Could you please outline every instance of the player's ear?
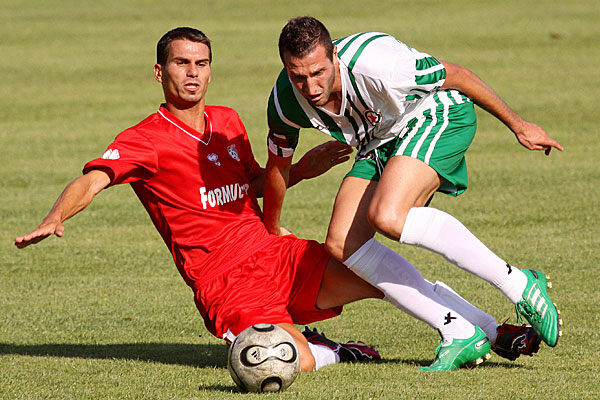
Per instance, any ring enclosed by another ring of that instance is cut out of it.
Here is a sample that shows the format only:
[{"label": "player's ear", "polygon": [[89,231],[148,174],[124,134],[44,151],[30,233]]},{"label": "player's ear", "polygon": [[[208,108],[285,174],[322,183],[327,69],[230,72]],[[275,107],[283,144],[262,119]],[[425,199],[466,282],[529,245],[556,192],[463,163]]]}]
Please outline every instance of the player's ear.
[{"label": "player's ear", "polygon": [[332,49],[332,61],[335,67],[337,68],[339,60],[338,57],[338,50],[336,45],[334,45]]},{"label": "player's ear", "polygon": [[338,56],[338,52],[337,47],[338,46],[334,45],[332,51],[332,62],[337,69],[339,61]]},{"label": "player's ear", "polygon": [[158,63],[154,65],[154,76],[157,82],[162,83],[162,66]]}]

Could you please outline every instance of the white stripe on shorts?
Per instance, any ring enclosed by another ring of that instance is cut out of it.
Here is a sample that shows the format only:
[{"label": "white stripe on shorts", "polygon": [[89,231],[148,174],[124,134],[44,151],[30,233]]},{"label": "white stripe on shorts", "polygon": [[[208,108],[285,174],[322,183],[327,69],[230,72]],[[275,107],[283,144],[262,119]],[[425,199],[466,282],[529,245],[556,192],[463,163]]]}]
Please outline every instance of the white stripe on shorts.
[{"label": "white stripe on shorts", "polygon": [[443,104],[444,105],[443,116],[443,121],[442,125],[435,136],[430,145],[426,154],[424,161],[428,166],[429,164],[430,158],[434,150],[436,144],[440,137],[447,127],[449,123],[448,115],[449,111],[449,107],[452,103],[445,92],[439,92],[438,96]]},{"label": "white stripe on shorts", "polygon": [[411,157],[416,158],[418,158],[418,154],[422,146],[423,142],[424,142],[434,126],[436,125],[437,121],[436,112],[435,114],[436,108],[436,104],[429,109],[432,120],[428,127],[425,130],[416,144],[411,154]]},{"label": "white stripe on shorts", "polygon": [[398,155],[403,154],[406,148],[412,139],[416,134],[422,126],[424,123],[426,118],[422,115],[416,118],[418,118],[418,122],[417,123],[413,128],[406,136],[403,140],[402,144],[394,155]]}]

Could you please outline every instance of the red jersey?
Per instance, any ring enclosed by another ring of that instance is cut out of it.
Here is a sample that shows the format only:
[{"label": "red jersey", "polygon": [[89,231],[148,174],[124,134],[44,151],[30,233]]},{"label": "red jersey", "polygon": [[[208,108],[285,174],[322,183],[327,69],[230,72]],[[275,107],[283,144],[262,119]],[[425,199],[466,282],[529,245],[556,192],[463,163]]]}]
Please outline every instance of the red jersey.
[{"label": "red jersey", "polygon": [[212,106],[205,107],[206,128],[204,133],[197,132],[171,114],[165,107],[161,106],[159,110],[135,126],[120,133],[101,158],[93,160],[85,165],[83,173],[96,168],[107,173],[111,180],[110,185],[130,183],[171,252],[183,277],[191,287],[196,288],[204,281],[222,273],[263,246],[275,236],[269,235],[262,221],[262,213],[250,183],[260,173],[260,167],[254,158],[244,126],[236,112],[231,108]]}]

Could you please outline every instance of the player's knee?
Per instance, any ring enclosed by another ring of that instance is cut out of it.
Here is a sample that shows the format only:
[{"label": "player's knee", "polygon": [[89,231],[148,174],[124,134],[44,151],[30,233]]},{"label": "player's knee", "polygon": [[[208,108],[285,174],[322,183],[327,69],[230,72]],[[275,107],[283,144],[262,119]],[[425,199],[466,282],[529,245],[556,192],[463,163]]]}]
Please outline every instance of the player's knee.
[{"label": "player's knee", "polygon": [[341,262],[345,261],[347,259],[363,245],[370,237],[357,236],[353,235],[333,235],[328,233],[325,243],[327,249],[331,256]]},{"label": "player's knee", "polygon": [[304,346],[298,345],[299,350],[300,354],[300,371],[311,371],[315,370],[316,366],[316,362],[314,357],[308,346]]},{"label": "player's knee", "polygon": [[369,223],[376,231],[394,239],[399,239],[406,219],[407,212],[400,211],[392,207],[384,207],[373,205],[368,209],[367,215],[367,219]]},{"label": "player's knee", "polygon": [[331,256],[338,260],[343,261],[344,251],[344,240],[338,236],[330,233],[329,232],[326,238],[325,245],[327,249]]}]

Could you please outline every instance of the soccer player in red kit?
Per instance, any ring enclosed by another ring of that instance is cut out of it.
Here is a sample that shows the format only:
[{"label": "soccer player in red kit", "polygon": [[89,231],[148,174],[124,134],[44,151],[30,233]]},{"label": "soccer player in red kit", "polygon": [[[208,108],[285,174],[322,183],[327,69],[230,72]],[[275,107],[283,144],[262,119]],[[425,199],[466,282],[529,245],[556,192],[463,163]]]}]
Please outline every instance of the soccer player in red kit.
[{"label": "soccer player in red kit", "polygon": [[[41,224],[30,233],[15,239],[16,247],[24,248],[51,235],[62,236],[64,232],[63,222],[88,206],[99,192],[112,185],[130,183],[172,254],[180,274],[193,291],[196,305],[204,319],[207,329],[217,337],[231,340],[245,328],[258,323],[274,323],[287,330],[294,338],[299,348],[302,370],[311,370],[333,362],[380,359],[376,350],[361,343],[340,344],[329,340],[315,331],[299,332],[293,324],[305,324],[339,315],[342,305],[365,298],[383,298],[383,294],[330,256],[322,244],[297,238],[292,235],[277,236],[266,232],[257,198],[263,195],[264,171],[254,159],[245,129],[236,112],[230,108],[205,105],[205,94],[210,81],[212,55],[209,40],[202,32],[191,28],[176,28],[163,36],[157,46],[157,63],[154,68],[155,79],[162,85],[165,101],[158,111],[131,128],[120,133],[102,156],[86,164],[81,175],[67,186]],[[349,148],[335,142],[329,142],[314,149],[292,167],[289,185],[317,176],[348,158]],[[509,354],[515,357],[536,351],[536,335],[527,329],[519,331],[519,350]]]},{"label": "soccer player in red kit", "polygon": [[[63,222],[85,208],[102,189],[118,184],[130,183],[172,254],[180,274],[194,292],[195,302],[208,330],[217,337],[231,340],[245,328],[258,323],[278,324],[291,333],[299,347],[302,370],[318,368],[306,338],[315,336],[313,332],[300,333],[293,324],[305,324],[339,315],[343,304],[366,297],[383,297],[379,291],[330,258],[322,244],[299,239],[291,235],[280,237],[269,234],[263,224],[257,197],[262,195],[264,172],[254,158],[245,129],[236,112],[230,108],[205,105],[205,94],[210,81],[211,52],[209,39],[199,31],[188,28],[178,28],[164,35],[157,47],[157,63],[154,68],[155,78],[163,87],[165,102],[157,111],[138,124],[120,133],[102,156],[86,164],[82,175],[68,185],[40,226],[29,234],[16,238],[15,243],[20,249],[52,235],[63,236]],[[297,164],[292,184],[317,175],[348,158],[349,148],[332,143],[317,148]],[[351,343],[352,354],[345,354],[360,360],[380,357],[378,353],[367,346]],[[345,360],[338,348],[329,357],[336,361]]]}]

